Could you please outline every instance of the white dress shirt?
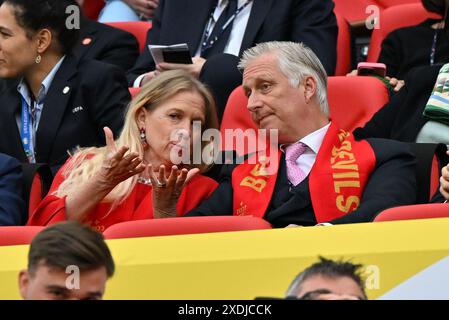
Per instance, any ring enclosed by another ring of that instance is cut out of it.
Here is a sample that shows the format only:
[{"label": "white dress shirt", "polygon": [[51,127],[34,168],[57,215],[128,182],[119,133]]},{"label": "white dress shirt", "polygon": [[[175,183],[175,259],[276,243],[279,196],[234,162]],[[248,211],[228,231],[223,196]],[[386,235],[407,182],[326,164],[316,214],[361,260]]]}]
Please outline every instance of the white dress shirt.
[{"label": "white dress shirt", "polygon": [[[321,128],[311,133],[299,140],[299,141],[306,145],[306,149],[305,149],[304,153],[297,158],[296,163],[299,167],[305,174],[305,176],[308,176],[315,162],[317,154],[321,146],[325,136],[329,128],[331,123],[329,122],[328,124]],[[284,151],[286,146],[287,145],[282,145],[280,150]]]}]

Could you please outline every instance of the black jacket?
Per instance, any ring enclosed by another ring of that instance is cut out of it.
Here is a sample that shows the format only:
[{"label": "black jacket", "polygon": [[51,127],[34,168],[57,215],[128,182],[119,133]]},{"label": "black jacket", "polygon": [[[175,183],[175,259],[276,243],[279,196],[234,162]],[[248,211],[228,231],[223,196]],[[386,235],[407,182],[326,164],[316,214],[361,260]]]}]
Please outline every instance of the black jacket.
[{"label": "black jacket", "polygon": [[[65,59],[55,76],[46,96],[36,136],[36,162],[47,163],[51,166],[53,173],[63,164],[68,157],[68,151],[78,146],[83,147],[105,145],[105,140],[103,130],[104,125],[110,127],[116,137],[122,128],[125,109],[130,99],[125,77],[116,67],[100,62],[92,60],[79,62],[75,57],[68,55]],[[21,105],[21,99],[17,87],[17,83],[12,83],[0,96],[0,125],[3,133],[0,137],[0,151],[16,158],[23,162],[27,161],[16,120],[16,114],[20,115]]]}]

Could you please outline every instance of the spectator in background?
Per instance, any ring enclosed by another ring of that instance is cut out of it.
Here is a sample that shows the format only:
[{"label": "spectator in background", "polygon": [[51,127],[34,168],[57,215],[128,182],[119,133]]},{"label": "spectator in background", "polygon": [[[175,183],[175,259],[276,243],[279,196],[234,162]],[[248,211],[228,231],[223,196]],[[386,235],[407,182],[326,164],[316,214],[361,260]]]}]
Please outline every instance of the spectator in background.
[{"label": "spectator in background", "polygon": [[[133,66],[139,54],[139,46],[136,38],[131,34],[125,31],[95,21],[88,18],[81,12],[81,23],[80,36],[77,44],[73,50],[73,54],[79,59],[92,59],[97,60],[117,66],[125,72]],[[81,0],[76,1],[81,7]]]},{"label": "spectator in background", "polygon": [[307,268],[299,274],[290,285],[286,294],[287,298],[291,297],[295,297],[302,300],[367,300],[363,281],[361,275],[361,265],[348,262],[330,260],[320,257],[320,261]]},{"label": "spectator in background", "polygon": [[79,146],[105,145],[102,127],[109,126],[115,135],[121,130],[123,123],[123,114],[130,97],[125,77],[116,67],[93,60],[78,61],[71,53],[78,40],[78,30],[66,28],[66,8],[74,2],[70,0],[5,0],[0,7],[0,78],[21,79],[19,83],[12,81],[0,95],[0,126],[7,134],[0,135],[0,151],[16,158],[23,162],[49,163],[54,174],[68,157],[67,151]]},{"label": "spectator in background", "polygon": [[155,9],[156,9],[160,0],[106,0],[106,4],[101,12],[99,17],[99,21],[104,23],[107,22],[130,21],[150,20],[153,17]]},{"label": "spectator in background", "polygon": [[423,66],[429,66],[440,63],[443,63],[449,60],[449,38],[444,28],[445,24],[444,19],[446,12],[446,0],[422,0],[422,3],[428,12],[437,14],[442,16],[443,20],[429,19],[415,26],[401,28],[392,32],[384,39],[378,62],[387,64],[387,75],[393,78],[404,79],[409,71],[414,67]]},{"label": "spectator in background", "polygon": [[[213,191],[217,184],[212,179],[196,174],[207,170],[208,166],[200,163],[190,164],[185,160],[177,166],[173,164],[173,155],[190,160],[192,145],[201,142],[201,138],[191,128],[193,121],[201,121],[201,133],[208,129],[219,128],[213,98],[204,85],[183,71],[178,70],[165,73],[148,83],[132,101],[128,110],[123,131],[115,142],[111,132],[105,127],[107,146],[102,148],[87,148],[76,153],[58,173],[49,192],[28,221],[28,225],[46,225],[65,220],[74,220],[88,224],[102,232],[112,224],[131,220],[150,219],[154,217],[165,217],[165,210],[154,205],[154,199],[158,200],[159,205],[173,205],[181,215],[195,207]],[[174,197],[164,198],[166,188],[175,194],[176,199],[172,201]],[[203,143],[197,150],[206,150],[207,145]],[[156,177],[152,169],[158,172]]]},{"label": "spectator in background", "polygon": [[21,218],[25,210],[25,204],[22,198],[23,191],[22,190],[22,169],[20,163],[15,159],[0,153],[0,226],[5,226],[18,225],[22,223]]},{"label": "spectator in background", "polygon": [[173,64],[163,63],[156,66],[149,51],[145,50],[138,59],[134,67],[128,74],[129,86],[139,87],[160,72],[173,69],[184,69],[208,85],[211,89],[217,101],[219,119],[221,119],[228,97],[232,90],[241,84],[242,76],[237,67],[239,57],[243,51],[258,43],[276,40],[286,40],[305,43],[318,55],[328,74],[333,74],[336,62],[336,46],[338,29],[335,16],[333,12],[334,5],[331,0],[286,0],[282,1],[266,0],[161,0],[154,17],[152,29],[148,31],[146,44],[159,45],[171,45],[187,42],[194,64]]},{"label": "spectator in background", "polygon": [[101,234],[86,226],[73,222],[66,222],[54,225],[45,229],[35,236],[29,248],[27,269],[20,272],[19,277],[19,287],[22,298],[28,300],[101,300],[105,292],[107,279],[113,276],[115,267],[111,253]]}]

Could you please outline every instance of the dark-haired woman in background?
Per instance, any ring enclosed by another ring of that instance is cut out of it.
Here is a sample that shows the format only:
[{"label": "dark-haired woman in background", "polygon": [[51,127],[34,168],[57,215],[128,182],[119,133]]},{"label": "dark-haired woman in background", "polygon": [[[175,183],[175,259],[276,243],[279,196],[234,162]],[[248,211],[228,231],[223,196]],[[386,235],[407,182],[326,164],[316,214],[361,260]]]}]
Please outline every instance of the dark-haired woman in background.
[{"label": "dark-haired woman in background", "polygon": [[443,17],[443,20],[439,19],[428,19],[417,25],[398,29],[390,33],[382,43],[382,49],[378,61],[387,65],[387,75],[394,78],[403,79],[412,68],[420,66],[429,66],[439,63],[443,63],[449,60],[449,39],[447,34],[444,29],[444,20],[446,9],[446,0],[422,0],[422,4],[428,12],[437,14]]},{"label": "dark-haired woman in background", "polygon": [[94,60],[84,60],[80,62],[70,53],[78,40],[79,30],[67,28],[66,23],[68,16],[65,9],[73,2],[69,0],[5,0],[0,7],[0,78],[20,79],[19,83],[13,83],[0,94],[0,127],[3,133],[0,137],[0,151],[15,157],[24,162],[49,163],[54,173],[68,158],[68,151],[78,146],[104,145],[105,141],[102,128],[107,125],[114,134],[118,134],[123,124],[123,112],[130,99],[126,80],[120,71],[114,67]]}]

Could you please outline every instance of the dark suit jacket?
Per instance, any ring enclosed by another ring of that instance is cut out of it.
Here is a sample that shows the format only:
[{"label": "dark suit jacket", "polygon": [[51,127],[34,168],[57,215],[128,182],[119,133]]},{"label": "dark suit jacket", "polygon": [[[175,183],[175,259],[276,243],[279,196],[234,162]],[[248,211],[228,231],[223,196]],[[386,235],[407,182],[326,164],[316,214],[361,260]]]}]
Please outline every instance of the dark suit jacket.
[{"label": "dark suit jacket", "polygon": [[[384,209],[400,205],[406,205],[415,203],[416,196],[415,179],[415,159],[407,144],[399,142],[381,139],[367,139],[376,154],[376,166],[369,179],[362,196],[360,205],[358,209],[344,216],[328,222],[335,224],[366,222],[372,221],[377,214]],[[275,187],[270,203],[264,218],[275,227],[284,227],[290,224],[309,226],[316,224],[316,219],[314,214],[309,191],[308,178],[290,190],[287,177],[284,157],[282,156]],[[223,174],[220,184],[208,200],[204,201],[199,207],[189,212],[186,216],[217,215],[230,215],[233,210],[233,192],[231,179],[233,170],[236,165],[226,165],[223,169]]]},{"label": "dark suit jacket", "polygon": [[[417,25],[401,28],[394,31],[389,34],[382,43],[382,49],[378,61],[387,65],[387,75],[400,79],[404,79],[409,71],[414,67],[425,66],[430,66],[430,58],[435,32],[435,30],[430,27],[439,20],[429,19]],[[449,40],[444,30],[438,30],[437,35],[437,40],[435,54],[435,63],[443,63],[449,60]]]},{"label": "dark suit jacket", "polygon": [[22,172],[20,163],[16,159],[0,153],[0,226],[15,225],[21,225],[21,217],[25,210],[25,204],[22,198]]},{"label": "dark suit jacket", "polygon": [[[75,57],[68,55],[65,59],[55,76],[45,99],[36,138],[36,162],[47,163],[51,166],[53,173],[64,163],[68,156],[67,151],[79,146],[83,147],[103,145],[105,140],[102,128],[106,126],[110,127],[116,137],[122,128],[125,109],[130,99],[125,77],[116,67],[100,62],[92,60],[79,62]],[[27,162],[16,120],[16,114],[20,114],[21,106],[21,99],[15,82],[0,95],[0,127],[3,133],[0,137],[0,151],[16,158],[23,162]],[[65,94],[66,88],[70,89]]]},{"label": "dark suit jacket", "polygon": [[[288,40],[298,42],[303,42],[311,48],[318,56],[329,74],[333,74],[336,62],[336,42],[338,30],[333,9],[334,5],[331,0],[254,0],[252,9],[242,43],[240,53],[258,43],[276,40]],[[210,0],[161,0],[153,18],[153,25],[147,35],[147,44],[171,45],[186,42],[193,56],[199,46],[204,29],[216,1]],[[138,59],[134,67],[128,74],[128,79],[130,86],[139,75],[154,70],[155,66],[149,51],[145,50]]]},{"label": "dark suit jacket", "polygon": [[136,38],[131,34],[127,32],[83,17],[81,21],[81,26],[79,42],[72,52],[80,59],[92,59],[97,60],[114,65],[120,68],[125,72],[133,66],[139,54],[139,47]]},{"label": "dark suit jacket", "polygon": [[370,137],[392,139],[407,142],[415,142],[418,134],[424,125],[428,120],[422,114],[435,84],[441,65],[436,65],[432,66],[426,66],[412,69],[405,80],[405,86],[396,94],[392,97],[391,101],[384,106],[367,122],[363,128],[358,128],[354,131],[354,135],[360,138]]}]

